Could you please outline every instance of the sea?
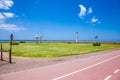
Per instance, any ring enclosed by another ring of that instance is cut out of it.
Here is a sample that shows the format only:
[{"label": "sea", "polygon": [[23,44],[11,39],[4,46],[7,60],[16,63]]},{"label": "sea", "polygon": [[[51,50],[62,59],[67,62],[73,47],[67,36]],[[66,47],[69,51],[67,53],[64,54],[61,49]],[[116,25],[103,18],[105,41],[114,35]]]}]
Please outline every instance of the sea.
[{"label": "sea", "polygon": [[[76,42],[76,40],[40,40],[37,42]],[[98,40],[98,42],[116,42],[120,43],[120,40],[113,41],[111,40]],[[13,40],[14,42],[18,42],[22,41],[27,42],[36,42],[36,40]],[[95,42],[95,40],[79,40],[79,42]],[[10,40],[0,40],[0,43],[5,42],[10,42]]]}]

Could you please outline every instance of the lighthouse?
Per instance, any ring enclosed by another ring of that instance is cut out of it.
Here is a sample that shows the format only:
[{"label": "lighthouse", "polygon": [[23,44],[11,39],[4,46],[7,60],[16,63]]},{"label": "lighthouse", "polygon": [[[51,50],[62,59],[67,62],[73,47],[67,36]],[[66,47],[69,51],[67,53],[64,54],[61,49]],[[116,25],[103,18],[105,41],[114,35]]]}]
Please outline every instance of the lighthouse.
[{"label": "lighthouse", "polygon": [[76,32],[76,43],[78,43],[78,32]]}]

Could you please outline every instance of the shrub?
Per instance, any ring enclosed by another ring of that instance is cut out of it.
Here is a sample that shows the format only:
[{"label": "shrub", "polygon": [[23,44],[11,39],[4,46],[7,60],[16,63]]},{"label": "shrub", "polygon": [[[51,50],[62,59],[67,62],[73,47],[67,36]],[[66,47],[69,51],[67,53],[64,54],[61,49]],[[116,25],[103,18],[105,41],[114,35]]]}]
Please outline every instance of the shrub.
[{"label": "shrub", "polygon": [[71,42],[68,42],[68,44],[71,44]]},{"label": "shrub", "polygon": [[101,43],[99,42],[95,42],[94,41],[93,46],[101,46]]},{"label": "shrub", "polygon": [[19,45],[19,43],[17,42],[12,42],[12,45]]},{"label": "shrub", "polygon": [[117,41],[116,43],[113,44],[120,45],[119,41],[118,43]]},{"label": "shrub", "polygon": [[21,41],[18,43],[27,43],[25,41]]}]

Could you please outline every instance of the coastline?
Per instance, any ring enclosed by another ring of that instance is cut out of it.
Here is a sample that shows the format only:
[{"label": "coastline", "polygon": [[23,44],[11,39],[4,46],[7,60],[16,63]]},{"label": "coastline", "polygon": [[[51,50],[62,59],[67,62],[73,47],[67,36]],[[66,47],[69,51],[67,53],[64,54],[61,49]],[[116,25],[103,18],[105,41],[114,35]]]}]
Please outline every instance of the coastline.
[{"label": "coastline", "polygon": [[[40,41],[39,39],[39,42],[73,42],[73,43],[77,41],[74,40],[42,40]],[[110,41],[104,40],[100,40],[97,42],[108,43],[120,43],[120,41],[119,40],[115,41]],[[95,40],[79,40],[78,43],[86,43],[95,42]],[[13,40],[14,42],[18,42],[22,41],[27,42],[36,42],[36,40]],[[2,41],[3,43],[8,42],[10,42],[10,40],[0,40],[0,44]]]}]

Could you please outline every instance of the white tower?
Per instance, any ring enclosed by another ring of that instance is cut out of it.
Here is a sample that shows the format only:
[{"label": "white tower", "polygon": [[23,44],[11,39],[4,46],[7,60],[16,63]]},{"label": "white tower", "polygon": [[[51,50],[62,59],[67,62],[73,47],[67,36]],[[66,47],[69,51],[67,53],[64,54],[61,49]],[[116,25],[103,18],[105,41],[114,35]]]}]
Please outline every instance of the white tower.
[{"label": "white tower", "polygon": [[76,44],[78,41],[78,32],[76,32]]}]

